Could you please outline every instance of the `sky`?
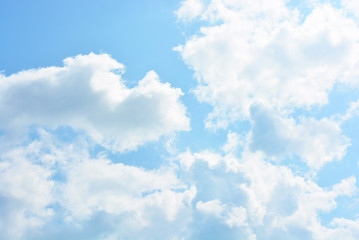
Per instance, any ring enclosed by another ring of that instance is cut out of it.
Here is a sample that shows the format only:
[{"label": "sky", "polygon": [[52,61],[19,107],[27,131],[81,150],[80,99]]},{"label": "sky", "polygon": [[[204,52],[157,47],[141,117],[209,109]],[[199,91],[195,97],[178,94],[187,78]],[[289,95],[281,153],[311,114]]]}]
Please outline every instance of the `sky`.
[{"label": "sky", "polygon": [[0,0],[0,240],[60,240],[181,239],[306,240],[359,240],[359,126],[359,2],[355,0],[182,0],[125,1],[121,0],[52,0]]}]

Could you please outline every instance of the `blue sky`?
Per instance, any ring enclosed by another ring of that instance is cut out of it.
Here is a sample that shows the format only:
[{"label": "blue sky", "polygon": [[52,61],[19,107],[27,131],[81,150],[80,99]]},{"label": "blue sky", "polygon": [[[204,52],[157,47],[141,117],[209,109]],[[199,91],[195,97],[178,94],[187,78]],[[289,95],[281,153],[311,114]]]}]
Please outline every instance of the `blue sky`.
[{"label": "blue sky", "polygon": [[1,0],[0,8],[0,239],[95,239],[106,240],[129,239],[226,239],[267,240],[281,239],[346,240],[359,238],[359,198],[358,191],[359,129],[357,124],[359,115],[359,4],[354,0],[329,1],[248,0],[120,1],[15,1]]}]

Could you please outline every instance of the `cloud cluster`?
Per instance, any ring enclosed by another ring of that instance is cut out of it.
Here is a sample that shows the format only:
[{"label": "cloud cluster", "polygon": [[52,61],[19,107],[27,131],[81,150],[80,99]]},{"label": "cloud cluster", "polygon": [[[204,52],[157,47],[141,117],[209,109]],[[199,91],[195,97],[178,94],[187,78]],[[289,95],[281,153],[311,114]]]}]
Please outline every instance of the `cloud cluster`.
[{"label": "cloud cluster", "polygon": [[[207,119],[207,127],[225,127],[233,121],[249,118],[250,108],[253,103],[277,109],[285,114],[296,109],[308,109],[313,106],[320,106],[328,103],[328,94],[336,83],[343,83],[358,87],[359,44],[359,28],[354,19],[346,15],[344,11],[327,4],[316,3],[306,15],[297,9],[287,6],[287,1],[279,0],[269,1],[220,0],[210,1],[197,17],[210,26],[201,27],[200,34],[194,36],[183,45],[176,48],[181,54],[186,64],[194,71],[199,85],[193,90],[199,101],[211,104],[214,109]],[[187,2],[193,2],[188,0],[182,4],[183,9],[178,10],[178,19],[188,19]]]},{"label": "cloud cluster", "polygon": [[[176,234],[181,234],[190,219],[191,203],[196,194],[196,187],[187,185],[178,178],[174,168],[166,167],[156,170],[148,170],[138,167],[125,165],[121,163],[112,163],[106,156],[90,157],[85,143],[78,142],[74,145],[68,145],[45,131],[39,129],[39,138],[28,144],[13,148],[0,154],[0,188],[1,210],[2,214],[0,219],[1,227],[0,239],[32,239],[31,235],[36,239],[64,239],[66,232],[73,232],[71,238],[78,234],[87,239],[83,234],[90,230],[86,223],[93,222],[107,225],[110,218],[111,224],[91,238],[98,239],[116,238],[125,236],[132,237],[139,233],[139,240],[142,234],[149,229],[165,225],[169,226],[182,224],[184,228],[178,228]],[[168,231],[169,236],[175,232]],[[63,223],[58,226],[58,222]]]},{"label": "cloud cluster", "polygon": [[[351,141],[343,132],[342,127],[347,120],[357,115],[357,101],[351,102],[347,111],[319,117],[311,113],[329,104],[329,96],[337,86],[343,89],[357,89],[359,76],[359,28],[355,1],[343,0],[335,6],[328,1],[305,1],[297,5],[291,1],[279,0],[270,1],[222,0],[201,1],[185,0],[177,12],[178,20],[191,21],[201,25],[199,33],[193,35],[182,45],[175,48],[181,55],[184,61],[194,72],[198,85],[192,90],[198,100],[211,105],[213,109],[205,121],[206,127],[214,129],[222,128],[229,129],[228,141],[219,152],[207,149],[192,153],[189,148],[177,157],[189,182],[196,182],[198,187],[196,208],[199,212],[196,218],[206,222],[206,226],[216,226],[216,230],[228,239],[358,239],[357,216],[350,219],[334,216],[323,218],[323,214],[329,214],[336,209],[339,199],[357,198],[356,177],[349,175],[334,185],[325,187],[319,185],[315,173],[331,162],[344,159]],[[230,130],[240,121],[250,123],[250,130],[242,136]],[[299,172],[282,162],[290,159],[295,166],[298,158],[308,166]],[[210,230],[197,224],[200,232],[191,238],[204,238]],[[194,3],[202,8],[189,9]]]},{"label": "cloud cluster", "polygon": [[[138,146],[151,141],[157,141],[161,136],[170,135],[178,131],[184,131],[190,128],[186,108],[179,99],[183,94],[181,90],[173,87],[168,83],[162,83],[155,72],[151,71],[131,89],[127,87],[123,78],[124,66],[106,54],[91,54],[65,58],[63,67],[50,67],[26,70],[7,76],[0,74],[0,114],[1,136],[0,172],[1,230],[0,239],[69,239],[75,237],[87,239],[114,239],[124,236],[141,238],[150,229],[167,224],[169,229],[174,229],[174,225],[187,223],[190,219],[189,215],[192,200],[196,194],[196,188],[182,183],[175,173],[175,169],[167,166],[157,170],[148,170],[138,167],[113,162],[104,155],[91,156],[92,143],[100,144],[105,152],[120,153],[135,150]],[[183,229],[177,227],[176,231],[167,230],[169,239],[173,234],[182,233]],[[99,224],[98,232],[90,234],[94,224]],[[70,137],[66,140],[61,138],[61,130]]]},{"label": "cloud cluster", "polygon": [[[356,178],[351,176],[328,188],[321,187],[311,178],[296,175],[289,167],[274,164],[269,162],[261,152],[252,153],[247,145],[240,158],[232,158],[236,163],[237,168],[231,168],[226,160],[232,153],[216,153],[219,160],[213,163],[213,154],[193,153],[188,152],[179,156],[184,163],[187,158],[195,159],[190,166],[184,165],[185,176],[198,184],[198,190],[196,208],[201,216],[208,221],[217,221],[218,225],[222,224],[226,225],[219,234],[225,234],[229,232],[234,232],[233,236],[227,239],[237,239],[239,235],[244,239],[352,239],[358,238],[356,224],[357,220],[335,218],[328,224],[322,224],[321,213],[329,213],[337,208],[337,197],[350,197],[357,195]],[[210,187],[209,191],[203,190]]]},{"label": "cloud cluster", "polygon": [[49,218],[55,213],[47,206],[54,200],[52,193],[54,183],[50,178],[52,173],[50,169],[33,163],[35,161],[42,163],[42,160],[27,156],[32,154],[31,150],[36,146],[30,145],[27,149],[19,148],[5,153],[1,153],[0,162],[0,212],[2,213],[0,219],[0,239],[17,239],[22,237],[23,231],[40,227],[44,224],[44,220]]},{"label": "cloud cluster", "polygon": [[[205,121],[207,129],[226,128],[227,142],[209,149],[197,132],[188,134],[200,143],[198,152],[185,142],[179,147],[173,145],[186,138],[176,137],[176,132],[190,130],[190,120],[186,108],[181,102],[182,91],[160,81],[156,73],[151,71],[133,87],[128,87],[123,76],[125,67],[107,54],[89,54],[66,58],[62,67],[51,67],[25,70],[8,76],[0,73],[0,239],[33,240],[93,239],[100,240],[131,239],[231,239],[258,240],[296,239],[317,240],[359,240],[359,220],[357,215],[337,211],[343,200],[352,202],[341,207],[352,213],[358,197],[357,176],[351,173],[336,181],[324,184],[317,179],[324,166],[344,159],[352,141],[346,135],[343,127],[346,121],[358,115],[359,101],[351,99],[346,112],[314,115],[312,109],[319,111],[327,104],[335,85],[355,90],[359,85],[359,44],[358,5],[354,0],[342,0],[337,6],[321,1],[306,1],[304,10],[285,0],[184,0],[175,13],[180,21],[189,24],[193,21],[202,25],[198,34],[192,36],[181,46],[176,47],[188,67],[192,69],[198,85],[192,90],[198,100],[211,105],[213,109]],[[163,136],[171,136],[167,153],[161,152],[163,160],[158,166],[148,169],[136,165],[140,161],[150,161],[155,159],[140,159],[126,164],[121,157],[146,158],[143,153],[123,155],[148,142],[158,141]],[[62,137],[61,130],[71,137]],[[306,167],[297,171],[298,165]]]},{"label": "cloud cluster", "polygon": [[298,156],[310,167],[314,170],[318,170],[326,163],[336,160],[340,160],[345,156],[347,147],[349,146],[349,139],[342,134],[340,124],[332,119],[325,118],[318,120],[311,118],[301,118],[299,124],[292,118],[279,117],[275,112],[266,109],[261,106],[256,105],[251,107],[250,112],[252,124],[252,130],[249,138],[251,150],[255,151],[259,150],[263,152],[268,156],[279,157],[289,157],[294,154]]},{"label": "cloud cluster", "polygon": [[45,126],[51,128],[62,126],[69,126],[78,131],[84,131],[96,142],[116,151],[134,150],[137,146],[150,141],[158,140],[160,136],[183,130],[189,130],[189,119],[186,115],[186,108],[180,103],[179,98],[182,94],[180,89],[172,88],[169,83],[161,83],[156,73],[151,70],[134,88],[127,88],[121,75],[124,71],[124,66],[106,54],[92,54],[66,58],[64,62],[64,67],[51,67],[27,70],[8,76],[0,75],[0,123],[2,130],[10,132],[18,132],[32,125]]}]

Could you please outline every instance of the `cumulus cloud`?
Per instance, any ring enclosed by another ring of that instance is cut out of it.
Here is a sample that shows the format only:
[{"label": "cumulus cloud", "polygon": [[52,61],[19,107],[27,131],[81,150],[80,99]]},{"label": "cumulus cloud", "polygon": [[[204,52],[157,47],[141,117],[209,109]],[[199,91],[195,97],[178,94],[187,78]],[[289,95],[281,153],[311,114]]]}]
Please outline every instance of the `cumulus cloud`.
[{"label": "cumulus cloud", "polygon": [[243,207],[236,207],[232,208],[230,213],[226,220],[226,224],[231,228],[236,227],[246,226],[247,224],[247,218],[246,209]]},{"label": "cumulus cloud", "polygon": [[[327,224],[323,223],[321,213],[331,213],[337,206],[338,198],[349,198],[357,193],[356,177],[348,176],[338,183],[326,188],[319,185],[313,174],[326,164],[343,159],[351,142],[343,133],[341,126],[343,122],[357,114],[357,103],[353,102],[343,116],[336,115],[316,118],[310,114],[313,108],[319,109],[329,103],[328,97],[334,86],[358,87],[359,39],[359,29],[353,12],[354,4],[343,0],[344,9],[337,8],[328,3],[309,1],[304,10],[288,5],[288,1],[277,0],[271,1],[208,0],[197,18],[203,22],[200,32],[176,48],[189,68],[193,69],[198,85],[192,90],[199,101],[209,104],[214,108],[205,121],[207,128],[230,128],[239,121],[249,121],[251,128],[244,137],[229,131],[228,141],[219,152],[207,149],[193,153],[189,149],[178,157],[187,177],[198,183],[197,210],[217,217],[220,223],[226,223],[227,228],[220,231],[234,233],[228,239],[351,239],[355,238],[356,220],[330,218]],[[310,172],[296,173],[288,166],[282,166],[280,160],[291,158],[296,161],[297,157],[309,167]],[[211,188],[212,192],[201,190],[206,187]],[[237,209],[231,215],[229,209]],[[195,175],[200,174],[204,180]]]},{"label": "cumulus cloud", "polygon": [[60,126],[69,126],[79,131],[84,131],[97,142],[116,151],[134,150],[137,146],[147,142],[158,140],[160,136],[183,130],[189,130],[189,119],[186,115],[186,108],[180,103],[179,98],[182,94],[181,90],[171,87],[169,83],[161,83],[156,73],[151,71],[133,88],[126,87],[121,75],[124,71],[124,66],[106,54],[92,54],[66,58],[64,62],[64,67],[53,67],[25,70],[9,76],[0,75],[0,113],[2,117],[0,120],[1,128],[6,131],[16,131],[32,125],[38,125],[53,128]]},{"label": "cumulus cloud", "polygon": [[255,224],[269,226],[272,228],[279,228],[294,226],[305,229],[315,234],[319,230],[321,225],[318,215],[321,211],[330,211],[336,208],[336,204],[335,200],[339,195],[350,196],[356,191],[355,181],[356,182],[355,176],[346,179],[329,189],[324,189],[320,187],[311,179],[307,179],[304,177],[297,176],[288,168],[284,166],[275,166],[262,160],[260,156],[249,153],[244,155],[247,160],[244,159],[243,170],[244,173],[251,182],[241,185],[243,190],[247,192],[248,196],[248,211],[251,221]]},{"label": "cumulus cloud", "polygon": [[334,236],[327,239],[344,239],[353,240],[358,238],[359,236],[359,219],[353,220],[342,218],[336,218],[329,224],[333,227],[337,229],[332,230]]},{"label": "cumulus cloud", "polygon": [[185,170],[187,170],[191,168],[196,162],[201,161],[207,164],[210,169],[212,169],[218,166],[218,165],[225,166],[225,168],[229,171],[234,171],[234,172],[238,171],[238,162],[234,155],[230,153],[223,156],[220,154],[213,151],[207,150],[207,149],[200,152],[194,153],[192,153],[190,149],[187,149],[186,151],[177,155],[176,158],[180,161],[181,167]]},{"label": "cumulus cloud", "polygon": [[247,218],[246,209],[243,207],[233,207],[231,208],[224,204],[222,204],[220,200],[216,199],[210,201],[204,202],[201,201],[197,202],[196,207],[197,210],[206,214],[212,215],[222,220],[229,228],[247,226]]},{"label": "cumulus cloud", "polygon": [[[96,211],[103,211],[108,213],[117,214],[128,212],[140,217],[146,211],[157,209],[157,211],[163,211],[168,221],[173,221],[181,208],[186,206],[190,206],[192,200],[196,193],[195,188],[187,189],[187,186],[180,182],[174,173],[167,170],[149,171],[139,168],[131,166],[127,166],[120,163],[114,164],[105,159],[96,159],[92,160],[86,160],[77,164],[72,165],[67,172],[67,183],[63,190],[63,205],[72,212],[71,216],[80,218],[84,218]],[[143,224],[151,224],[147,222]]]},{"label": "cumulus cloud", "polygon": [[289,157],[294,154],[300,157],[310,167],[314,170],[318,170],[326,163],[336,160],[340,160],[346,155],[346,150],[350,143],[349,139],[344,136],[341,131],[340,124],[332,119],[325,118],[318,120],[311,118],[304,118],[303,116],[298,124],[293,118],[280,117],[274,112],[257,105],[251,107],[251,111],[252,130],[250,134],[250,147],[252,151],[260,150],[269,156],[277,158]]},{"label": "cumulus cloud", "polygon": [[[0,239],[72,239],[78,237],[85,237],[86,231],[90,231],[91,226],[97,222],[99,226],[104,228],[91,237],[98,239],[115,239],[126,236],[141,239],[152,229],[167,226],[168,230],[161,232],[170,239],[185,233],[186,226],[191,219],[192,203],[197,191],[195,186],[187,184],[177,177],[176,168],[163,166],[160,170],[148,170],[138,167],[125,165],[121,163],[113,163],[104,156],[95,158],[90,158],[86,143],[69,144],[59,141],[56,137],[40,129],[38,139],[12,148],[0,154],[0,189],[1,213],[0,220],[1,226]],[[159,237],[154,234],[153,240]]]},{"label": "cumulus cloud", "polygon": [[15,149],[6,153],[2,153],[0,159],[0,210],[1,214],[0,221],[0,239],[17,239],[21,237],[24,232],[41,227],[45,224],[45,220],[50,218],[54,213],[52,209],[47,206],[54,201],[52,194],[54,182],[50,180],[52,172],[49,168],[33,163],[34,159],[31,160],[27,155],[32,153],[34,146],[30,146],[26,149]]},{"label": "cumulus cloud", "polygon": [[[199,159],[193,163],[191,168],[184,170],[191,173],[185,176],[191,177],[191,181],[197,182],[198,189],[196,208],[204,217],[206,224],[214,224],[209,221],[207,215],[217,220],[219,225],[224,224],[228,227],[220,230],[226,233],[234,231],[234,236],[227,239],[235,239],[239,236],[245,239],[346,239],[342,236],[355,236],[355,222],[346,218],[342,222],[348,221],[348,226],[353,226],[350,231],[346,225],[336,224],[337,220],[333,217],[331,225],[322,224],[321,217],[322,212],[329,213],[337,208],[337,197],[351,197],[357,193],[356,179],[353,175],[330,187],[324,188],[318,185],[315,180],[307,176],[298,176],[288,167],[274,164],[267,161],[265,156],[259,152],[253,153],[248,149],[242,152],[242,156],[236,159],[239,168],[231,170],[223,168],[221,164],[210,165],[211,156],[203,154],[203,158],[209,158],[208,165],[201,165]],[[214,196],[218,198],[211,200],[206,200]],[[224,160],[227,154],[221,155]],[[208,187],[211,191],[203,191]]]},{"label": "cumulus cloud", "polygon": [[320,106],[328,103],[328,93],[336,83],[343,83],[357,86],[358,77],[357,66],[359,62],[358,53],[359,28],[355,21],[339,9],[333,7],[329,4],[314,4],[310,12],[305,15],[298,10],[286,6],[286,1],[279,0],[273,1],[221,1],[210,1],[201,15],[203,20],[212,22],[212,25],[201,28],[201,33],[193,36],[183,45],[176,48],[180,53],[188,66],[195,71],[198,84],[193,91],[199,101],[208,103],[213,106],[213,112],[209,114],[206,123],[207,127],[225,127],[233,121],[249,118],[250,106],[254,103],[259,103],[269,108],[274,108],[284,112],[299,108],[307,109],[313,106]]},{"label": "cumulus cloud", "polygon": [[357,116],[359,113],[359,100],[350,103],[349,107],[346,112],[342,115],[338,116],[339,120],[341,121],[345,121]]},{"label": "cumulus cloud", "polygon": [[189,0],[181,2],[181,6],[176,12],[178,19],[186,21],[190,21],[192,20],[201,14],[202,11],[204,6],[201,0]]},{"label": "cumulus cloud", "polygon": [[[107,54],[87,54],[65,59],[63,67],[51,67],[25,70],[8,76],[0,74],[0,239],[60,239],[210,239],[214,238],[256,240],[299,239],[318,240],[357,239],[359,235],[358,217],[334,216],[340,200],[357,198],[358,192],[356,176],[350,174],[328,185],[319,182],[315,173],[325,165],[344,158],[350,142],[341,129],[342,123],[358,114],[359,100],[352,103],[343,115],[312,117],[310,109],[327,104],[329,95],[335,85],[359,87],[359,31],[354,1],[342,0],[340,9],[319,1],[311,1],[306,13],[282,0],[267,1],[227,0],[184,0],[176,12],[178,19],[187,22],[197,20],[204,23],[200,33],[189,38],[184,45],[176,47],[187,65],[193,70],[198,84],[193,91],[199,101],[212,105],[213,109],[205,121],[207,128],[226,128],[238,121],[246,121],[250,127],[243,129],[241,125],[228,129],[226,143],[210,150],[203,143],[201,151],[193,151],[190,146],[179,155],[173,139],[176,132],[190,130],[186,107],[181,102],[182,91],[162,82],[154,71],[150,71],[132,88],[127,87],[123,78],[125,67]],[[168,136],[167,151],[170,160],[154,170],[121,163],[122,154],[148,142],[157,140],[162,136]],[[290,158],[297,162],[297,158],[308,165],[310,172],[296,173],[291,166],[284,166],[283,162]],[[61,127],[73,130],[71,140],[65,141],[55,132]],[[105,147],[103,153],[92,149],[93,141]],[[20,135],[28,138],[15,138]],[[323,214],[328,215],[324,221]],[[14,136],[15,141],[9,141]]]},{"label": "cumulus cloud", "polygon": [[212,214],[218,217],[221,216],[221,215],[225,209],[225,205],[221,204],[220,200],[216,199],[214,200],[213,200],[205,202],[199,201],[196,205],[196,209],[200,211],[208,214]]}]

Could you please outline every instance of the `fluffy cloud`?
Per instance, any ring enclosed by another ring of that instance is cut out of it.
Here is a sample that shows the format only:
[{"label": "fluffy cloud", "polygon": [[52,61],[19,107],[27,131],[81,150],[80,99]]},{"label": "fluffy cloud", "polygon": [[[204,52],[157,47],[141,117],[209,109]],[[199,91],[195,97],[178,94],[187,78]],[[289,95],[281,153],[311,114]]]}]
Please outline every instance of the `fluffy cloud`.
[{"label": "fluffy cloud", "polygon": [[199,101],[211,104],[214,109],[207,119],[206,123],[207,127],[225,127],[231,122],[242,119],[247,119],[250,113],[250,106],[254,103],[259,103],[269,108],[274,108],[284,112],[299,108],[307,109],[313,106],[320,106],[328,103],[328,92],[339,82],[357,86],[358,76],[357,68],[359,61],[359,29],[353,18],[349,17],[342,11],[327,4],[314,4],[309,14],[305,15],[298,10],[286,6],[286,1],[279,0],[273,1],[235,1],[222,0],[210,2],[201,15],[202,20],[209,21],[212,25],[201,28],[201,34],[195,35],[182,46],[177,47],[187,65],[194,70],[198,83],[194,91]]},{"label": "fluffy cloud", "polygon": [[344,239],[353,240],[358,238],[359,236],[359,219],[353,220],[351,220],[343,218],[336,218],[331,222],[331,226],[335,228],[332,232],[334,236],[327,239]]},{"label": "fluffy cloud", "polygon": [[182,20],[187,21],[193,20],[195,18],[199,15],[200,15],[204,7],[202,2],[200,1],[202,0],[187,0],[189,1],[185,1],[181,2],[181,6],[176,12],[177,17]]},{"label": "fluffy cloud", "polygon": [[183,130],[189,130],[189,119],[186,115],[186,108],[178,101],[182,93],[180,89],[172,88],[169,83],[161,83],[156,73],[151,70],[134,88],[127,88],[121,75],[124,71],[124,66],[106,54],[97,55],[92,53],[88,55],[81,55],[64,59],[64,67],[51,67],[27,70],[8,76],[0,75],[0,113],[2,117],[0,121],[1,128],[6,131],[19,131],[25,127],[33,125],[46,126],[52,128],[60,126],[70,126],[79,131],[84,131],[88,134],[97,142],[116,151],[132,150],[145,142],[157,140],[160,136]]},{"label": "fluffy cloud", "polygon": [[221,202],[217,199],[205,202],[200,201],[196,203],[196,209],[200,211],[208,214],[212,214],[218,217],[222,214],[225,208],[225,205],[221,204]]},{"label": "fluffy cloud", "polygon": [[349,146],[349,139],[342,135],[339,123],[331,119],[325,118],[318,120],[311,118],[301,118],[299,124],[292,118],[280,117],[274,112],[257,105],[258,106],[252,106],[250,111],[252,124],[252,129],[249,140],[252,151],[260,150],[269,156],[280,158],[283,157],[288,157],[293,154],[299,156],[310,167],[314,170],[318,170],[326,163],[336,160],[340,160],[345,156],[347,147]]},{"label": "fluffy cloud", "polygon": [[[298,176],[288,167],[270,163],[264,154],[260,152],[251,152],[249,141],[238,159],[230,152],[205,154],[201,153],[191,153],[189,149],[185,154],[180,154],[179,162],[184,163],[183,170],[188,173],[183,175],[189,181],[197,183],[198,190],[196,208],[202,215],[197,216],[197,221],[204,221],[209,225],[213,224],[211,219],[217,219],[218,225],[225,224],[226,228],[216,230],[225,232],[233,232],[233,236],[227,239],[236,239],[239,235],[244,239],[344,239],[354,239],[357,230],[355,221],[347,219],[341,219],[332,218],[328,226],[322,223],[321,213],[329,213],[337,207],[337,198],[357,196],[356,178],[351,176],[332,186],[327,188],[320,187],[311,176]],[[226,160],[229,155],[237,168],[230,168]],[[233,141],[233,131],[228,136],[228,141],[224,146]],[[185,158],[192,158],[189,168]],[[213,155],[217,156],[218,161],[213,162]],[[207,191],[203,189],[211,189]]]},{"label": "fluffy cloud", "polygon": [[86,233],[92,231],[93,225],[97,223],[99,232],[93,232],[91,238],[102,239],[115,239],[125,237],[141,239],[154,229],[165,225],[169,229],[153,235],[153,239],[158,239],[159,235],[174,238],[186,233],[186,226],[191,219],[192,201],[196,195],[196,187],[184,183],[177,176],[175,167],[166,167],[156,170],[148,170],[138,167],[125,165],[121,163],[113,163],[104,156],[95,158],[90,158],[86,143],[80,141],[70,144],[62,142],[47,132],[39,130],[39,137],[31,142],[10,148],[0,154],[0,190],[1,212],[0,221],[1,225],[0,239],[57,239],[90,238]]},{"label": "fluffy cloud", "polygon": [[[51,166],[55,163],[54,159],[61,161],[62,157],[55,152],[50,151],[52,143],[44,139],[46,144],[41,143],[36,140],[25,146],[20,146],[4,149],[0,153],[0,207],[1,214],[0,221],[0,239],[21,239],[25,233],[30,232],[43,226],[55,213],[50,206],[55,200],[53,193],[55,185],[55,182],[51,179],[54,173]],[[1,145],[5,145],[5,141],[1,140]]]},{"label": "fluffy cloud", "polygon": [[359,9],[359,5],[358,1],[352,0],[342,0],[341,3],[341,4],[347,12],[348,12],[358,18],[359,17],[358,13]]},{"label": "fluffy cloud", "polygon": [[[174,173],[167,170],[149,171],[139,168],[131,166],[127,166],[120,163],[114,164],[105,159],[95,159],[93,160],[86,160],[77,164],[72,165],[67,171],[67,182],[62,191],[64,197],[62,201],[64,206],[71,211],[73,217],[84,218],[96,211],[102,211],[113,214],[120,214],[128,212],[141,218],[143,212],[155,209],[159,211],[163,211],[168,221],[173,221],[176,217],[180,209],[185,206],[190,206],[192,198],[195,196],[196,192],[195,188],[187,189],[187,186],[180,182]],[[143,224],[150,224],[148,221]]]},{"label": "fluffy cloud", "polygon": [[[248,195],[248,214],[251,223],[258,227],[256,233],[258,238],[263,239],[290,239],[294,238],[305,239],[335,239],[337,235],[333,232],[342,230],[341,228],[337,228],[332,232],[327,226],[322,225],[320,214],[322,212],[329,212],[335,209],[337,205],[335,199],[339,196],[344,195],[351,196],[356,190],[355,184],[356,180],[352,177],[344,180],[337,185],[333,186],[331,190],[324,189],[320,187],[311,180],[296,176],[285,167],[276,167],[264,162],[253,161],[255,162],[248,164],[246,175],[251,179],[251,184],[241,185]],[[348,191],[336,191],[346,184]]]},{"label": "fluffy cloud", "polygon": [[18,149],[1,156],[0,161],[0,210],[1,214],[0,221],[0,239],[18,239],[25,232],[31,229],[35,229],[40,227],[44,224],[46,219],[49,219],[53,214],[53,210],[47,206],[53,201],[52,192],[54,183],[49,179],[52,173],[49,169],[40,166],[27,159],[26,155],[28,152]]},{"label": "fluffy cloud", "polygon": [[[237,211],[242,214],[236,214],[235,208],[227,217],[226,222],[229,227],[240,227],[248,225],[247,232],[257,236],[257,239],[290,239],[294,238],[317,239],[334,239],[339,236],[342,237],[339,232],[346,231],[346,227],[342,227],[335,225],[336,219],[330,228],[322,225],[319,215],[322,212],[330,212],[336,208],[336,203],[335,199],[339,196],[351,196],[356,190],[355,184],[356,179],[352,177],[345,179],[340,183],[327,190],[320,187],[312,180],[294,175],[288,168],[275,166],[262,160],[260,155],[247,154],[242,160],[240,175],[241,173],[250,181],[241,183],[239,181],[240,189],[232,188],[232,191],[244,192],[246,196],[245,198],[232,199],[228,204],[238,204],[243,206]],[[199,210],[210,210],[217,214],[221,212],[217,204],[204,204],[200,202],[196,204]],[[221,191],[218,189],[213,189],[213,191]],[[224,215],[219,219],[223,221]],[[221,187],[226,190],[226,185]],[[251,234],[246,239],[250,239]]]},{"label": "fluffy cloud", "polygon": [[[189,187],[179,180],[173,170],[164,168],[156,171],[149,171],[137,167],[124,165],[120,163],[115,164],[106,159],[85,159],[84,161],[71,165],[67,171],[67,180],[65,185],[60,186],[61,190],[60,202],[62,207],[64,207],[68,213],[65,219],[67,225],[77,224],[81,226],[87,221],[94,219],[100,213],[113,218],[109,223],[113,225],[106,235],[110,239],[126,238],[147,239],[157,239],[162,236],[169,238],[174,238],[182,235],[186,233],[186,227],[191,219],[192,205],[192,201],[196,194],[196,190],[195,186]],[[166,226],[166,230],[160,229]]]},{"label": "fluffy cloud", "polygon": [[[334,211],[342,200],[352,200],[358,196],[357,177],[349,174],[334,184],[321,183],[315,173],[325,165],[344,158],[351,140],[343,135],[341,124],[358,114],[359,101],[353,102],[345,114],[315,118],[310,115],[312,107],[327,105],[329,94],[335,85],[358,86],[359,46],[359,31],[354,1],[342,0],[341,9],[311,0],[310,11],[304,12],[282,0],[265,1],[229,0],[185,0],[176,12],[179,19],[185,21],[198,20],[204,23],[198,35],[193,36],[182,46],[177,47],[187,65],[194,70],[198,85],[192,90],[199,100],[214,106],[206,121],[206,126],[211,128],[226,127],[233,122],[245,120],[250,127],[243,129],[241,124],[228,131],[227,142],[217,148],[208,149],[203,143],[201,151],[191,152],[191,146],[177,156],[173,137],[168,142],[169,162],[163,162],[158,169],[147,169],[122,163],[122,154],[150,141],[155,141],[165,135],[174,137],[174,132],[190,129],[186,107],[180,102],[181,90],[161,82],[155,72],[151,71],[134,87],[128,89],[123,78],[124,66],[106,54],[81,55],[65,59],[64,66],[25,70],[9,76],[0,75],[0,239],[59,239],[95,239],[104,240],[127,239],[211,239],[215,238],[255,240],[300,239],[316,240],[357,239],[359,235],[359,220]],[[290,157],[296,164],[296,157],[307,164],[311,172],[295,172],[292,166],[281,165]],[[60,128],[71,129],[71,140],[64,140],[57,134]],[[105,147],[103,153],[93,149],[93,141]],[[124,157],[144,157],[140,153]],[[189,137],[198,137],[197,132]]]},{"label": "fluffy cloud", "polygon": [[352,102],[350,103],[349,108],[343,115],[339,116],[338,117],[340,121],[345,121],[352,118],[357,116],[359,113],[359,100],[358,100],[354,102]]},{"label": "fluffy cloud", "polygon": [[236,227],[247,226],[247,216],[246,209],[243,207],[234,207],[230,208],[224,204],[221,203],[220,200],[217,199],[205,202],[201,201],[197,202],[196,207],[197,210],[206,214],[209,214],[221,219],[231,228]]}]

